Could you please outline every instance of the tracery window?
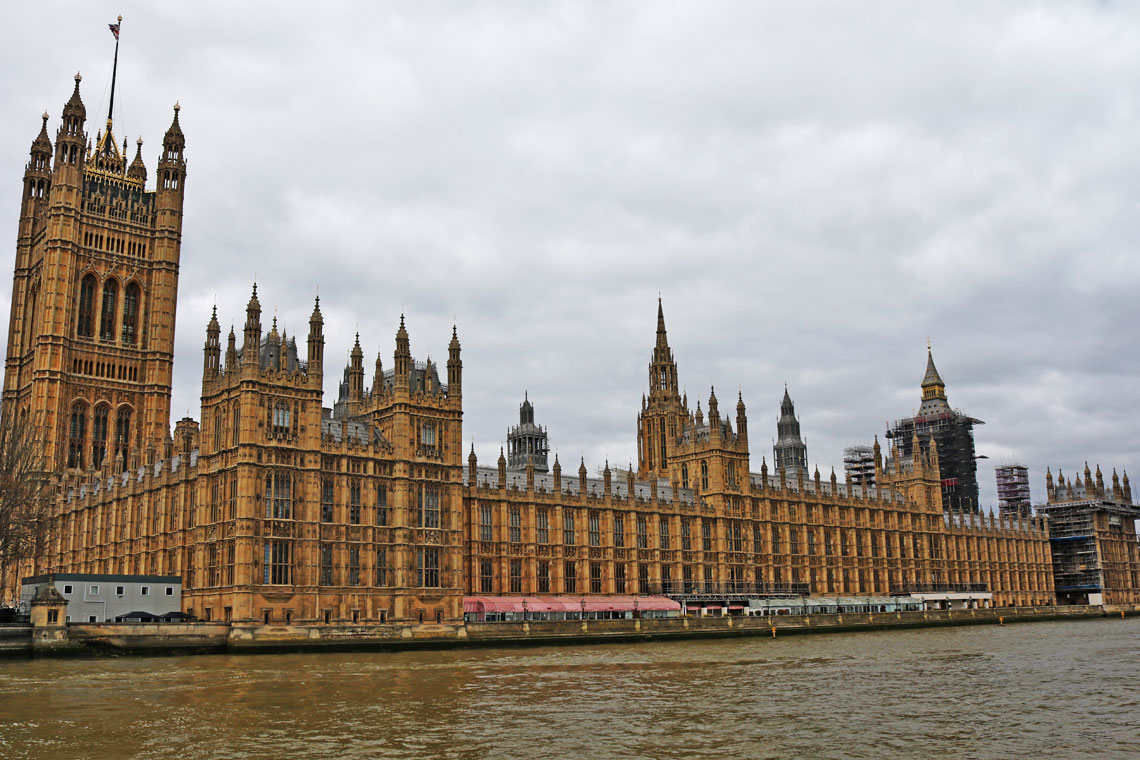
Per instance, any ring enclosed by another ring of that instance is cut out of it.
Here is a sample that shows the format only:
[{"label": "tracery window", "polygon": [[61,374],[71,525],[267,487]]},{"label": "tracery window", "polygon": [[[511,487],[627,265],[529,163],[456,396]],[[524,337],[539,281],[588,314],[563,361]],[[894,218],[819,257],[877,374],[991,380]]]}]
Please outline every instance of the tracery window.
[{"label": "tracery window", "polygon": [[265,500],[266,518],[283,519],[292,519],[292,504],[293,484],[292,475],[286,472],[273,472],[266,475],[265,490]]},{"label": "tracery window", "polygon": [[272,430],[274,435],[287,435],[290,431],[290,421],[291,423],[290,411],[287,404],[283,402],[277,402],[274,406],[272,414]]},{"label": "tracery window", "polygon": [[117,458],[121,456],[126,467],[129,463],[128,459],[131,428],[131,419],[132,413],[130,407],[121,407],[118,411],[116,416],[114,446],[114,456]]},{"label": "tracery window", "polygon": [[93,337],[94,305],[96,282],[94,275],[88,274],[82,279],[80,290],[77,321],[77,336],[82,337]]},{"label": "tracery window", "polygon": [[83,402],[76,402],[72,407],[69,424],[68,468],[83,468],[83,452],[86,433],[87,407]]},{"label": "tracery window", "polygon": [[93,419],[92,442],[92,464],[95,469],[99,469],[103,463],[107,449],[109,406],[102,404],[95,408]]},{"label": "tracery window", "polygon": [[420,527],[427,528],[440,528],[440,495],[437,487],[424,485],[419,489],[420,510]]},{"label": "tracery window", "polygon": [[263,580],[264,584],[285,585],[291,584],[291,545],[289,541],[274,540],[264,543]]},{"label": "tracery window", "polygon": [[118,291],[118,284],[116,280],[110,278],[103,286],[100,325],[100,339],[114,341],[116,333],[115,327]]},{"label": "tracery window", "polygon": [[417,548],[417,574],[418,586],[432,588],[440,587],[440,549],[432,547]]},{"label": "tracery window", "polygon": [[140,290],[138,284],[132,282],[127,287],[124,293],[122,328],[122,342],[127,345],[132,345],[136,343]]}]

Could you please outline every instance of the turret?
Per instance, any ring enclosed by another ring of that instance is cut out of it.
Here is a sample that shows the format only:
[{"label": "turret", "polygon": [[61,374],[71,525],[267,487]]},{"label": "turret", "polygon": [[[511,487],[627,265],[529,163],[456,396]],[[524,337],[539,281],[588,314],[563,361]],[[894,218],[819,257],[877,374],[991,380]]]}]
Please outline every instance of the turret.
[{"label": "turret", "polygon": [[310,377],[323,377],[323,350],[324,346],[323,325],[323,318],[319,304],[319,295],[315,299],[314,308],[309,321],[310,328],[307,341],[307,361],[308,373]]},{"label": "turret", "polygon": [[1126,469],[1123,473],[1122,483],[1123,485],[1122,490],[1124,502],[1128,504],[1132,504],[1132,496],[1127,472]]},{"label": "turret", "polygon": [[394,354],[394,388],[407,390],[409,386],[412,363],[409,340],[404,321],[404,315],[401,314],[399,327],[396,336],[396,346]]},{"label": "turret", "polygon": [[736,409],[737,432],[739,439],[743,444],[747,444],[747,420],[745,404],[742,399],[742,392],[738,392],[738,403]]},{"label": "turret", "polygon": [[216,376],[220,368],[220,327],[217,319],[216,304],[213,309],[212,316],[207,327],[207,333],[204,350],[203,380]]},{"label": "turret", "polygon": [[237,360],[236,337],[232,324],[228,335],[225,366],[225,370],[228,372],[235,370],[237,366]]},{"label": "turret", "polygon": [[363,354],[359,339],[359,333],[356,333],[355,342],[350,354],[350,361],[348,375],[348,399],[353,402],[363,401],[364,373],[362,360]]},{"label": "turret", "polygon": [[372,383],[371,394],[373,398],[377,398],[384,393],[384,382],[381,355],[378,351],[375,362],[373,382]]},{"label": "turret", "polygon": [[143,142],[141,135],[137,140],[136,154],[129,167],[127,173],[128,178],[138,181],[141,185],[145,185],[147,178],[147,171],[141,153]]},{"label": "turret", "polygon": [[[64,175],[60,173],[82,168],[85,160],[85,147],[86,137],[85,128],[86,110],[81,98],[79,89],[82,78],[78,72],[75,76],[74,92],[64,106],[61,126],[57,132],[56,145],[56,160],[54,169],[57,179]],[[79,173],[74,171],[67,175],[73,182],[78,182]]]},{"label": "turret", "polygon": [[555,493],[561,493],[561,467],[556,453],[555,459],[552,470],[553,480],[553,489]]},{"label": "turret", "polygon": [[1119,477],[1114,467],[1112,475],[1112,490],[1113,500],[1118,501],[1123,500],[1123,492],[1121,488]]},{"label": "turret", "polygon": [[460,398],[462,394],[462,362],[460,358],[461,348],[455,325],[453,325],[453,333],[448,347],[449,355],[447,365],[448,397]]},{"label": "turret", "polygon": [[498,483],[500,489],[505,489],[506,485],[506,460],[503,448],[501,446],[500,455],[498,462]]},{"label": "turret", "polygon": [[715,428],[719,428],[719,420],[720,422],[718,403],[715,393],[715,387],[710,387],[709,408],[709,426],[711,431]]},{"label": "turret", "polygon": [[[477,484],[477,457],[474,448],[473,440],[468,460],[468,481],[471,488],[474,488]],[[375,386],[372,393],[376,393]]]},{"label": "turret", "polygon": [[172,198],[177,197],[177,209],[181,211],[181,197],[184,189],[185,161],[184,155],[185,139],[179,121],[180,106],[177,102],[174,106],[174,116],[171,124],[164,136],[162,154],[158,164],[158,180],[157,189],[160,199],[164,193]]},{"label": "turret", "polygon": [[28,217],[34,216],[36,206],[50,196],[52,144],[47,131],[48,112],[44,112],[42,119],[41,130],[32,143],[24,175],[23,216]]},{"label": "turret", "polygon": [[611,471],[608,464],[608,460],[607,458],[603,472],[603,479],[604,495],[608,497],[611,493],[611,486],[612,482],[611,477]]},{"label": "turret", "polygon": [[[1055,499],[1056,494],[1054,480],[1050,468],[1047,466],[1046,478],[1047,502],[1052,503]],[[1115,470],[1114,472],[1114,479],[1115,477]]]},{"label": "turret", "polygon": [[242,350],[242,358],[243,364],[258,366],[260,358],[261,326],[260,320],[261,308],[257,295],[257,286],[254,282],[251,298],[247,305],[247,317],[244,328],[244,340]]},{"label": "turret", "polygon": [[1096,479],[1096,496],[1099,498],[1105,498],[1105,486],[1102,472],[1098,462],[1095,473]]},{"label": "turret", "polygon": [[579,471],[579,494],[584,497],[586,493],[587,479],[587,471],[584,462],[584,456],[581,460]]}]

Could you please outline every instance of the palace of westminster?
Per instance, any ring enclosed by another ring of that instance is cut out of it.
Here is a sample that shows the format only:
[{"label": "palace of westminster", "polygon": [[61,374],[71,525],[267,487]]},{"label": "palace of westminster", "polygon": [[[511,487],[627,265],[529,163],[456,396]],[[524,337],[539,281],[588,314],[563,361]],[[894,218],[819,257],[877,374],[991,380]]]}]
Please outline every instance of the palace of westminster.
[{"label": "palace of westminster", "polygon": [[[265,325],[255,285],[240,335],[223,335],[215,312],[204,328],[200,422],[185,417],[170,430],[172,366],[186,160],[177,104],[149,189],[140,140],[132,160],[113,136],[111,118],[90,142],[78,75],[52,142],[45,113],[24,174],[2,404],[3,420],[24,417],[40,432],[56,486],[44,548],[8,577],[50,573],[179,575],[184,610],[204,619],[274,623],[429,623],[462,620],[465,597],[503,595],[583,598],[594,595],[841,595],[849,597],[984,589],[991,605],[1039,605],[1075,600],[1093,560],[1102,601],[1140,603],[1140,567],[1129,483],[1105,486],[1100,472],[1049,484],[1049,508],[1084,504],[1095,558],[1063,556],[1051,512],[983,514],[977,505],[971,420],[949,409],[942,380],[929,357],[919,415],[892,430],[886,451],[874,444],[872,466],[858,477],[810,472],[790,396],[785,393],[773,466],[753,471],[745,401],[722,413],[715,391],[693,411],[682,394],[660,302],[649,366],[650,391],[636,417],[637,467],[589,476],[584,462],[565,475],[527,401],[495,466],[481,466],[463,446],[461,345],[453,327],[445,366],[414,360],[402,316],[390,362],[377,355],[369,381],[358,337],[331,410],[323,406],[325,336],[319,298],[313,306],[302,356],[296,338]],[[947,465],[965,461],[969,471],[947,477]]]}]

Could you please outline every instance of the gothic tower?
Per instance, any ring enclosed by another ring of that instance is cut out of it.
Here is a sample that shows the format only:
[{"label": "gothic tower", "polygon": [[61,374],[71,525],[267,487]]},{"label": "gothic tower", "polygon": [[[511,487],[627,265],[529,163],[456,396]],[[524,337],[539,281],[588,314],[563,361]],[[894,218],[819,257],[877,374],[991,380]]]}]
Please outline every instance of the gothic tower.
[{"label": "gothic tower", "polygon": [[548,469],[548,454],[549,450],[548,437],[546,429],[534,423],[534,408],[524,392],[524,401],[520,408],[520,423],[508,429],[507,449],[508,457],[508,470],[514,472],[525,472],[530,465],[535,472],[546,473]]},{"label": "gothic tower", "polygon": [[806,445],[801,438],[800,423],[796,416],[793,402],[786,387],[781,404],[781,413],[778,423],[778,438],[773,447],[774,461],[777,473],[782,466],[789,481],[795,482],[797,474],[801,474],[805,481],[808,477]]},{"label": "gothic tower", "polygon": [[649,369],[649,397],[642,400],[642,409],[638,416],[638,477],[642,479],[670,479],[670,458],[685,421],[688,417],[687,406],[679,395],[677,369],[667,338],[662,305],[659,297],[656,340]]},{"label": "gothic tower", "polygon": [[130,465],[134,453],[157,449],[168,436],[176,302],[186,164],[177,104],[158,162],[157,188],[148,192],[140,138],[133,161],[128,162],[126,142],[117,145],[110,112],[104,129],[89,141],[78,73],[70,99],[64,104],[54,148],[47,133],[47,114],[32,145],[24,176],[4,382],[2,415],[31,415],[46,446],[46,464],[50,471],[97,469],[118,461]]}]

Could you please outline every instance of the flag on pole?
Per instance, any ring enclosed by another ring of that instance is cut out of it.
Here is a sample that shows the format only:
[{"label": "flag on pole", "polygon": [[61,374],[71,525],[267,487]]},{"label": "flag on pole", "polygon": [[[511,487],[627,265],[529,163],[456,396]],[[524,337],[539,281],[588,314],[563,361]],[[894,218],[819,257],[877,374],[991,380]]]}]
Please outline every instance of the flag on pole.
[{"label": "flag on pole", "polygon": [[112,23],[114,24],[109,24],[109,28],[117,41],[119,38],[120,23]]}]

